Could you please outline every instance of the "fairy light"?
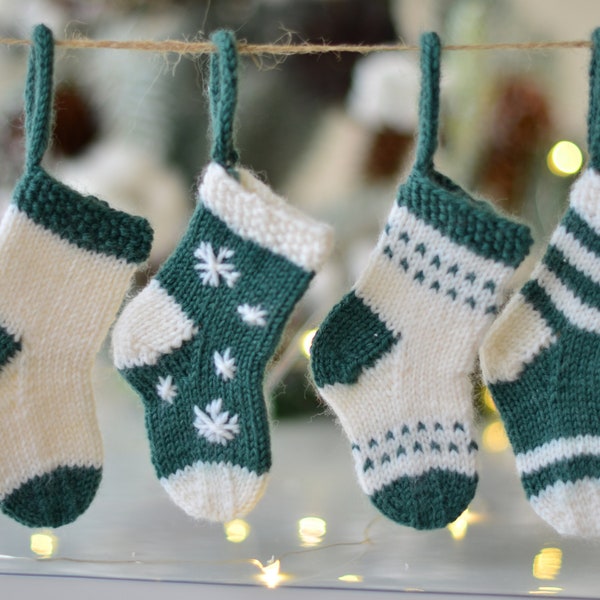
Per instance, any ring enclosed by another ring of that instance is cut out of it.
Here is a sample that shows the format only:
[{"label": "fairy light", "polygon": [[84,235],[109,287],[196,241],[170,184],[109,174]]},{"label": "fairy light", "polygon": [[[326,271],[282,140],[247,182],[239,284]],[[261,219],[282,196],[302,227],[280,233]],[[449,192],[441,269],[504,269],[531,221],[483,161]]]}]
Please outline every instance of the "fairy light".
[{"label": "fairy light", "polygon": [[303,546],[315,546],[321,543],[326,532],[326,521],[318,517],[306,517],[298,520],[298,534]]},{"label": "fairy light", "polygon": [[499,453],[505,451],[509,446],[509,442],[503,423],[500,421],[494,421],[486,426],[482,434],[482,444],[484,449],[493,453]]},{"label": "fairy light", "polygon": [[569,141],[564,140],[556,143],[549,152],[547,158],[547,164],[550,171],[557,176],[564,177],[570,176],[575,174],[580,170],[583,163],[583,156],[581,151],[577,145]]},{"label": "fairy light", "polygon": [[288,575],[281,573],[280,568],[280,560],[272,560],[267,565],[263,565],[258,561],[254,561],[261,571],[261,573],[255,577],[268,588],[273,589],[279,586],[285,580],[289,579]]},{"label": "fairy light", "polygon": [[41,558],[50,558],[56,551],[58,547],[58,538],[50,531],[33,533],[30,537],[30,548],[32,552]]},{"label": "fairy light", "polygon": [[489,388],[487,386],[483,386],[481,392],[481,397],[484,404],[488,409],[494,412],[498,412]]},{"label": "fairy light", "polygon": [[310,354],[312,342],[317,331],[317,329],[310,329],[303,333],[300,339],[300,348],[302,352],[306,358],[310,358]]},{"label": "fairy light", "polygon": [[560,572],[562,565],[562,552],[560,548],[552,547],[541,548],[541,551],[534,557],[532,569],[533,576],[537,579],[550,580],[554,580]]},{"label": "fairy light", "polygon": [[469,525],[477,523],[482,520],[482,516],[478,513],[474,512],[467,508],[455,521],[446,526],[454,540],[462,540],[466,535]]},{"label": "fairy light", "polygon": [[246,540],[250,532],[250,527],[248,523],[242,519],[235,519],[224,524],[224,529],[227,541],[234,543],[240,543]]}]

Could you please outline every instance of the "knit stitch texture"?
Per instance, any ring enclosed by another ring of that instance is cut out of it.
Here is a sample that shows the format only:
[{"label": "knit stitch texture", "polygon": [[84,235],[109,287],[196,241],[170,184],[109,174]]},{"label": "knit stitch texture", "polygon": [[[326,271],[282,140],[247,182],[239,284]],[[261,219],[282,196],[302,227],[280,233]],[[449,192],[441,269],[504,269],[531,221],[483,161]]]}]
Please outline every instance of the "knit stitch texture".
[{"label": "knit stitch texture", "polygon": [[25,97],[26,115],[26,168],[0,226],[0,440],[3,451],[0,460],[0,509],[16,520],[30,527],[57,527],[73,521],[90,505],[100,482],[102,469],[102,446],[96,418],[91,382],[93,361],[124,297],[137,264],[148,256],[152,239],[151,229],[145,220],[113,210],[105,203],[91,196],[83,197],[52,178],[39,165],[48,142],[52,92],[53,37],[49,29],[41,25],[34,30]]},{"label": "knit stitch texture", "polygon": [[312,346],[311,371],[320,394],[336,414],[349,439],[359,484],[375,505],[389,519],[420,529],[439,528],[456,519],[472,500],[477,484],[476,462],[477,443],[474,439],[470,378],[479,344],[496,313],[508,280],[529,249],[531,238],[528,229],[497,214],[487,203],[476,200],[434,169],[433,157],[437,143],[439,95],[440,41],[435,33],[421,36],[422,83],[417,158],[407,181],[400,187],[396,201],[365,269],[349,293],[331,311],[318,330]]},{"label": "knit stitch texture", "polygon": [[487,335],[481,351],[482,372],[503,420],[516,457],[516,463],[527,498],[537,514],[561,534],[594,537],[600,536],[600,416],[597,399],[600,336],[600,176],[598,172],[600,141],[599,85],[600,29],[593,33],[593,52],[590,73],[590,107],[588,120],[590,149],[590,164],[571,189],[568,208],[554,232],[542,259],[533,271],[530,279],[511,300]]},{"label": "knit stitch texture", "polygon": [[199,190],[198,203],[184,237],[147,287],[126,307],[113,330],[113,353],[115,365],[142,397],[153,465],[163,487],[177,505],[194,518],[223,522],[247,514],[261,498],[266,486],[271,465],[270,434],[263,389],[264,371],[278,344],[289,315],[331,250],[331,229],[290,206],[249,172],[237,166],[232,130],[237,62],[233,33],[220,30],[211,37],[219,49],[211,65],[210,97],[213,135],[219,138],[213,145],[213,160],[206,170]]}]

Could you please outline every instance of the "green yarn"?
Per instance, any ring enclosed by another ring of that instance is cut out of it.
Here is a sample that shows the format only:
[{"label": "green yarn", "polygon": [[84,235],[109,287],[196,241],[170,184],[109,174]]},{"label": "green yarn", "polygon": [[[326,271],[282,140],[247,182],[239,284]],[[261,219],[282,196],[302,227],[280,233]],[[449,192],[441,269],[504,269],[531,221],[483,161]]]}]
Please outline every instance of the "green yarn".
[{"label": "green yarn", "polygon": [[4,327],[0,326],[0,371],[11,359],[11,358],[21,350],[21,342],[8,332]]},{"label": "green yarn", "polygon": [[441,62],[441,44],[439,36],[434,32],[427,32],[421,35],[420,44],[421,83],[419,109],[419,127],[415,163],[414,168],[419,171],[428,172],[433,169],[433,160],[437,145],[440,98],[439,85]]},{"label": "green yarn", "polygon": [[216,52],[210,55],[210,65],[209,97],[210,105],[210,119],[212,131],[212,142],[211,159],[225,168],[230,174],[234,174],[234,168],[238,163],[239,157],[234,144],[234,121],[237,98],[237,75],[238,61],[235,34],[229,30],[218,30],[209,37],[216,47]]},{"label": "green yarn", "polygon": [[48,473],[34,477],[23,484],[0,502],[0,509],[6,514],[15,520],[29,527],[59,527],[73,521],[88,508],[95,496],[102,477],[102,470],[97,468],[76,466],[61,466]]},{"label": "green yarn", "polygon": [[52,31],[44,25],[39,25],[34,28],[32,36],[32,48],[29,55],[28,69],[25,94],[25,130],[26,152],[26,169],[30,168],[40,164],[48,144],[50,133],[52,102],[52,88],[54,49],[54,41]]},{"label": "green yarn", "polygon": [[577,238],[580,244],[588,250],[593,253],[600,256],[600,238],[589,224],[573,209],[569,208],[563,217],[561,223],[568,233],[570,233]]},{"label": "green yarn", "polygon": [[589,103],[587,127],[588,139],[589,163],[596,171],[600,172],[600,28],[593,30],[592,39],[592,57],[590,65],[589,77],[590,81],[589,96]]},{"label": "green yarn", "polygon": [[146,219],[113,209],[107,203],[92,196],[83,196],[53,178],[38,165],[29,169],[18,183],[14,192],[13,203],[33,221],[69,242],[85,250],[101,253],[134,263],[144,262],[150,253],[153,236],[152,230]]},{"label": "green yarn", "polygon": [[415,477],[401,477],[374,493],[370,498],[371,502],[384,514],[398,523],[420,530],[429,530],[443,527],[457,519],[474,497],[478,481],[478,476],[469,477],[460,473],[438,469],[434,469],[423,475]]}]

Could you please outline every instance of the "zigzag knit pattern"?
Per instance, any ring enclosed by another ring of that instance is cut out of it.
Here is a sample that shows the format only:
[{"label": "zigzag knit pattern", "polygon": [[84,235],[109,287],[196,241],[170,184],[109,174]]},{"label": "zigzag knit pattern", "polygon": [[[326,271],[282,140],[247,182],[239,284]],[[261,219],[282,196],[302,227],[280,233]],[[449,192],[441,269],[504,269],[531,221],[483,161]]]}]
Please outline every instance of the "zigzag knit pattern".
[{"label": "zigzag knit pattern", "polygon": [[366,268],[349,293],[332,309],[314,338],[311,355],[312,373],[319,392],[337,416],[350,440],[358,481],[378,509],[392,520],[420,529],[440,528],[458,517],[472,499],[477,483],[470,376],[482,337],[493,320],[503,296],[507,281],[528,251],[532,239],[527,228],[497,215],[488,204],[475,200],[433,168],[432,157],[436,144],[440,42],[434,33],[422,37],[423,88],[421,98],[421,123],[417,161],[407,181],[402,187]]},{"label": "zigzag knit pattern", "polygon": [[139,393],[145,405],[146,423],[154,467],[163,487],[177,505],[194,518],[223,522],[244,515],[254,507],[265,490],[271,465],[269,425],[262,388],[265,369],[277,346],[289,315],[331,249],[332,229],[307,217],[289,205],[246,170],[238,170],[239,182],[220,165],[213,163],[208,167],[199,191],[199,202],[184,238],[150,283],[124,310],[113,331],[114,364]]},{"label": "zigzag knit pattern", "polygon": [[153,233],[146,221],[111,209],[106,203],[90,196],[84,197],[52,178],[38,164],[47,143],[47,123],[51,100],[52,33],[40,25],[35,30],[26,97],[27,123],[27,167],[0,225],[0,425],[0,509],[15,520],[32,527],[57,527],[72,521],[87,509],[95,495],[102,474],[102,445],[97,423],[91,381],[93,362],[123,299],[137,265],[149,256]]},{"label": "zigzag knit pattern", "polygon": [[600,413],[596,396],[600,331],[600,213],[598,203],[600,196],[600,175],[590,168],[578,180],[571,191],[570,205],[553,235],[542,260],[533,271],[531,278],[511,300],[490,331],[481,350],[481,361],[483,374],[502,417],[515,454],[517,467],[527,496],[534,510],[560,533],[568,535],[600,536]]}]

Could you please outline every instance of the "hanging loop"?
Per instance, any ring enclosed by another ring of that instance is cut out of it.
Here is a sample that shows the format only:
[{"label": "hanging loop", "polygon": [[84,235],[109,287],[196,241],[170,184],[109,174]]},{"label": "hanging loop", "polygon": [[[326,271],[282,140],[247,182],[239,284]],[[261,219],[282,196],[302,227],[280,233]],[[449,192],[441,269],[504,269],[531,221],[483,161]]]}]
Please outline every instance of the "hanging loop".
[{"label": "hanging loop", "polygon": [[26,168],[31,168],[40,164],[49,142],[53,99],[52,89],[54,50],[54,42],[53,35],[50,29],[44,25],[38,25],[33,29],[32,40],[32,46],[29,56],[25,95],[25,114]]},{"label": "hanging loop", "polygon": [[433,31],[422,34],[420,41],[421,53],[420,57],[421,73],[421,84],[419,108],[419,124],[415,168],[420,171],[428,171],[433,169],[433,161],[438,141],[438,130],[440,95],[440,78],[441,44],[439,36]]},{"label": "hanging loop", "polygon": [[588,120],[588,141],[589,163],[595,170],[600,172],[600,28],[596,28],[592,35],[592,56],[589,75],[589,97]]},{"label": "hanging loop", "polygon": [[238,59],[235,34],[229,30],[218,30],[209,37],[216,47],[216,52],[210,55],[210,74],[209,91],[211,124],[213,141],[212,140],[211,158],[231,173],[235,173],[234,168],[238,164],[239,156],[234,144],[234,123],[237,100],[237,86],[238,78],[237,73]]}]

